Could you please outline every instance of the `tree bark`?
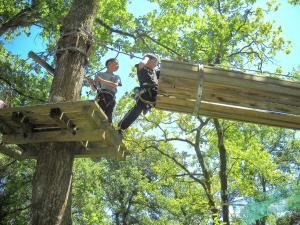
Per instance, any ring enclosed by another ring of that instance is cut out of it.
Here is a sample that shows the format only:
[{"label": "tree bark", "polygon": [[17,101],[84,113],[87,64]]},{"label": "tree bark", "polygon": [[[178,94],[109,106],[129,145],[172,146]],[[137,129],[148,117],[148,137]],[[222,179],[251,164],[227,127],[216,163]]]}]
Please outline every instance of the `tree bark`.
[{"label": "tree bark", "polygon": [[218,120],[219,119],[214,119],[214,123],[216,128],[218,139],[218,145],[220,161],[220,170],[219,174],[221,186],[221,192],[222,208],[223,222],[227,224],[225,225],[230,225],[229,214],[229,206],[228,193],[227,174],[227,167],[226,150],[224,142],[224,132]]},{"label": "tree bark", "polygon": [[[74,156],[72,151],[77,145],[70,143],[49,143],[40,146],[33,183],[32,204],[32,225],[68,225],[72,224],[71,217],[71,201],[72,179],[72,171]],[[80,100],[80,93],[85,72],[84,67],[86,63],[91,42],[89,34],[92,29],[93,22],[95,18],[97,10],[97,0],[74,0],[69,14],[64,18],[61,37],[57,44],[56,65],[56,74],[53,81],[50,94],[50,102],[69,101]]]}]

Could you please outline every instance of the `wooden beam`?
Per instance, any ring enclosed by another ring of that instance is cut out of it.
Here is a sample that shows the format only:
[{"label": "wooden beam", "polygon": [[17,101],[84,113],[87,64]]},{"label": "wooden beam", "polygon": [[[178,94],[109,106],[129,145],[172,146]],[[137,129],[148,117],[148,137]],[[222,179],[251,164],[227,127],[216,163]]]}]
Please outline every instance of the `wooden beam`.
[{"label": "wooden beam", "polygon": [[[300,129],[300,115],[292,115],[270,112],[259,110],[255,110],[247,108],[241,107],[236,107],[225,105],[208,102],[202,101],[200,107],[199,114],[202,115],[212,117],[217,117],[227,119],[247,122],[251,122],[282,127]],[[174,98],[170,98],[162,96],[158,96],[157,100],[156,108],[171,111],[188,113],[192,113],[195,102],[194,100],[178,99]]]},{"label": "wooden beam", "polygon": [[[224,86],[220,85],[216,86],[210,86],[206,83],[204,87],[202,98],[203,101],[218,103],[235,106],[239,106],[251,108],[291,114],[300,115],[300,98],[294,96],[290,96],[277,94],[271,94],[267,92],[258,92],[249,89],[245,90],[228,86]],[[163,83],[160,87],[159,94],[169,96],[173,96],[179,99],[195,99],[196,90],[192,86],[189,90],[180,88],[181,87],[176,86],[176,88],[166,87]]]},{"label": "wooden beam", "polygon": [[[292,95],[300,97],[300,84],[296,82],[288,82],[284,81],[280,82],[277,80],[271,80],[264,77],[252,76],[248,75],[247,77],[236,76],[233,72],[224,73],[220,74],[218,70],[212,68],[208,69],[204,66],[204,83],[214,83],[226,85],[231,85],[239,87],[256,89],[258,91],[265,91],[282,94]],[[183,70],[179,70],[174,68],[169,68],[161,67],[161,77],[171,77],[174,79],[180,78],[184,78],[192,80],[195,82],[199,80],[199,72]]]},{"label": "wooden beam", "polygon": [[10,116],[12,112],[18,111],[23,113],[26,114],[26,112],[33,113],[33,112],[38,114],[45,115],[49,115],[49,112],[50,108],[59,108],[64,112],[71,113],[75,113],[82,112],[84,107],[87,107],[92,106],[96,107],[96,101],[92,100],[87,100],[89,101],[63,102],[55,103],[41,104],[29,106],[8,107],[0,110],[0,115],[5,116]]},{"label": "wooden beam", "polygon": [[28,117],[27,117],[21,112],[13,112],[11,116],[12,121],[18,126],[20,126],[22,134],[24,137],[25,138],[30,137],[32,134],[34,126],[30,121]]},{"label": "wooden beam", "polygon": [[69,131],[74,135],[75,135],[77,131],[77,127],[73,121],[69,119],[65,112],[62,112],[60,108],[51,108],[50,111],[50,117],[55,121],[57,125],[63,129],[67,129]]},{"label": "wooden beam", "polygon": [[[204,66],[204,79],[202,101],[199,114],[204,116],[217,117],[240,121],[251,122],[283,127],[300,129],[300,83],[273,78],[254,75],[249,74],[238,71],[229,70],[208,66]],[[164,110],[188,113],[192,113],[196,103],[197,83],[199,80],[199,72],[198,64],[182,62],[176,62],[168,60],[163,60],[161,66],[161,72],[156,107]]]},{"label": "wooden beam", "polygon": [[117,158],[120,155],[117,147],[108,146],[105,146],[101,147],[94,147],[86,149],[82,148],[80,151],[75,153],[75,157],[79,158],[96,157],[113,157]]},{"label": "wooden beam", "polygon": [[29,57],[31,58],[45,69],[53,76],[55,76],[55,69],[45,61],[42,59],[36,54],[32,51],[31,50],[28,54]]},{"label": "wooden beam", "polygon": [[[268,84],[284,86],[295,88],[300,88],[300,83],[292,81],[284,80],[278,78],[256,75],[234,70],[229,70],[217,67],[204,65],[204,73],[209,74],[213,74],[218,75],[221,77],[227,77],[245,80],[248,81],[253,81],[262,82],[266,84]],[[178,76],[180,77],[185,77],[187,76],[192,79],[197,79],[197,74],[199,70],[198,65],[199,64],[192,63],[180,62],[168,60],[162,60],[161,67],[162,69],[173,70],[178,72],[179,73],[174,73],[174,77],[181,73],[180,72],[182,69],[181,75]],[[169,75],[173,75],[173,72],[172,74]],[[195,72],[197,73],[192,73]]]},{"label": "wooden beam", "polygon": [[78,130],[76,134],[74,135],[69,132],[65,130],[59,131],[37,132],[32,133],[31,137],[26,138],[22,135],[18,134],[3,135],[3,143],[8,144],[25,144],[32,143],[55,142],[70,142],[93,141],[97,141],[104,142],[113,143],[113,141],[111,141],[111,136],[106,134],[108,134],[106,130],[102,129],[96,129],[94,130]]}]

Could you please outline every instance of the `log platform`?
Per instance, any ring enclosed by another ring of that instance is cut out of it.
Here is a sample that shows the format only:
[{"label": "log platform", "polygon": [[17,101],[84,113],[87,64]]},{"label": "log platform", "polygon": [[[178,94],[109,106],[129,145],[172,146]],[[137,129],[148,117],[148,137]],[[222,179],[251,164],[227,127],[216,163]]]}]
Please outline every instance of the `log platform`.
[{"label": "log platform", "polygon": [[[0,147],[0,152],[18,159],[33,158],[37,156],[37,148],[36,147],[38,143],[55,142],[76,142],[79,146],[74,153],[76,157],[112,157],[118,160],[123,160],[127,152],[118,133],[107,121],[107,117],[96,102],[90,101],[64,102],[30,106],[6,108],[0,110],[0,130],[2,134],[2,143]],[[20,149],[7,147],[10,144],[17,144]]]},{"label": "log platform", "polygon": [[162,60],[158,94],[156,108],[164,110],[187,113],[239,121],[251,122],[255,123],[296,129],[300,129],[300,83],[244,73],[239,71],[234,71],[222,69],[210,66],[202,66],[197,64],[165,60]]}]

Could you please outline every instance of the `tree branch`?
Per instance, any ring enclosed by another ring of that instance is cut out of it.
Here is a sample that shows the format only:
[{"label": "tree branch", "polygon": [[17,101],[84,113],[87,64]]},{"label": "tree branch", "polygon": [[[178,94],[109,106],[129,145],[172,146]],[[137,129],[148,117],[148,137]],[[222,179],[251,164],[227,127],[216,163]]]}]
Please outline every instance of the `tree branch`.
[{"label": "tree branch", "polygon": [[227,165],[226,150],[224,142],[224,132],[219,122],[219,120],[214,118],[214,124],[217,132],[218,140],[218,146],[220,158],[220,169],[219,174],[221,186],[221,198],[222,202],[223,222],[228,225],[230,225],[229,214],[229,206],[228,193],[227,174]]},{"label": "tree branch", "polygon": [[15,88],[13,84],[5,78],[4,78],[0,76],[0,80],[4,81],[7,85],[17,93],[22,96],[28,98],[32,99],[33,100],[37,100],[42,102],[46,102],[45,100],[41,99],[25,94],[17,89],[18,88]]},{"label": "tree branch", "polygon": [[39,19],[40,15],[38,4],[36,1],[33,1],[31,6],[28,6],[23,9],[18,13],[8,20],[2,24],[0,26],[0,37],[10,29],[14,29],[20,26],[28,26],[33,23],[36,22],[37,19]]},{"label": "tree branch", "polygon": [[[141,33],[139,31],[135,31],[136,35],[135,35],[131,33],[127,32],[117,29],[113,28],[104,22],[102,19],[98,18],[96,20],[100,25],[104,27],[108,30],[113,33],[117,33],[121,35],[133,38],[134,40],[141,39],[144,37],[149,39],[153,42],[160,46],[177,55],[180,56],[180,54],[176,51],[167,46],[168,45],[163,44],[154,38],[150,36],[145,32]],[[144,44],[145,44],[145,41],[142,40]],[[150,46],[146,45],[147,48],[150,48],[148,47]]]}]

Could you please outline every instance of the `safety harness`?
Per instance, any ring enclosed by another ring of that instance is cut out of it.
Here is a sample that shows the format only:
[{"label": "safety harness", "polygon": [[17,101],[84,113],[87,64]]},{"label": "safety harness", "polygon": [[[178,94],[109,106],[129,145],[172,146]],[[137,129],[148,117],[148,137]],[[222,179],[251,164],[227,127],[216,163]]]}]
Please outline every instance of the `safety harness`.
[{"label": "safety harness", "polygon": [[136,102],[139,100],[146,104],[146,108],[143,111],[144,116],[151,108],[155,106],[155,101],[150,101],[143,98],[143,94],[147,93],[152,99],[153,95],[153,90],[155,90],[157,88],[155,84],[149,83],[142,83],[140,87],[136,87],[133,89],[133,93],[134,92],[132,96],[133,98]]},{"label": "safety harness", "polygon": [[[104,89],[97,89],[97,93],[96,100],[99,101],[105,101],[103,102],[107,105],[105,106],[108,106],[114,102],[116,97],[115,98],[115,94],[112,91]],[[108,101],[106,100],[104,95],[107,94],[111,96],[113,100],[113,101],[106,102]]]}]

